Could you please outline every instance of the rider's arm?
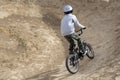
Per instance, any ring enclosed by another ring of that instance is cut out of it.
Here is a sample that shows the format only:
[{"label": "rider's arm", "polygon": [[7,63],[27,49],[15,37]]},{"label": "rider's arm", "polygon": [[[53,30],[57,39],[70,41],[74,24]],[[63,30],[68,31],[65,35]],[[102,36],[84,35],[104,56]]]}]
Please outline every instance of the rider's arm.
[{"label": "rider's arm", "polygon": [[86,28],[86,27],[79,23],[79,22],[76,16],[74,14],[73,18],[75,25],[76,25],[81,28]]}]

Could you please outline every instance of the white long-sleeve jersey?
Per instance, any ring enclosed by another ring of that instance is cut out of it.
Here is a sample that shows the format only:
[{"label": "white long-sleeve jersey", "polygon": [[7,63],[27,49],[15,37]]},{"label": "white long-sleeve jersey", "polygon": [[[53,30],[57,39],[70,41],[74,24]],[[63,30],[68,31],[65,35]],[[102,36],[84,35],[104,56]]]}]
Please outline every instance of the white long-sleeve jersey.
[{"label": "white long-sleeve jersey", "polygon": [[85,28],[85,26],[81,25],[77,19],[75,15],[71,14],[66,14],[68,15],[65,15],[61,21],[61,34],[64,36],[69,35],[75,32],[75,27],[73,26],[77,26],[81,28]]}]

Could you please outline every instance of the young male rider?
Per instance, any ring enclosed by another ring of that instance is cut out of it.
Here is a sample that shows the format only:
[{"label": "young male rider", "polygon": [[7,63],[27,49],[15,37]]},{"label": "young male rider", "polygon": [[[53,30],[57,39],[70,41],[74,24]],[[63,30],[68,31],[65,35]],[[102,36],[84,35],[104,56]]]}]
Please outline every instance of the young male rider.
[{"label": "young male rider", "polygon": [[71,51],[69,52],[72,52],[74,47],[75,47],[74,39],[75,40],[76,40],[78,44],[78,46],[82,51],[83,55],[84,54],[87,52],[85,51],[84,50],[84,49],[81,39],[77,33],[75,31],[75,26],[78,26],[79,28],[86,29],[86,27],[80,24],[79,21],[78,21],[76,16],[72,14],[73,10],[73,9],[70,5],[66,5],[65,7],[64,5],[64,14],[65,14],[62,20],[61,21],[61,33],[67,40],[70,44],[69,50]]}]

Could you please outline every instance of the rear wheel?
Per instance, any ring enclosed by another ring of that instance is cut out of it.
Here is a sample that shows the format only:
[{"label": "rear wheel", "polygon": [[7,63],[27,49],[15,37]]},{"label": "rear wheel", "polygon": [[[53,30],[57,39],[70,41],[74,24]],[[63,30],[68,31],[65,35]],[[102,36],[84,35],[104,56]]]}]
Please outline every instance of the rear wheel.
[{"label": "rear wheel", "polygon": [[94,57],[94,51],[92,47],[89,43],[84,43],[84,47],[87,51],[87,53],[86,54],[89,59],[93,59]]},{"label": "rear wheel", "polygon": [[66,67],[69,72],[73,74],[74,74],[79,71],[79,66],[78,55],[76,54],[71,54],[67,56],[66,61]]}]

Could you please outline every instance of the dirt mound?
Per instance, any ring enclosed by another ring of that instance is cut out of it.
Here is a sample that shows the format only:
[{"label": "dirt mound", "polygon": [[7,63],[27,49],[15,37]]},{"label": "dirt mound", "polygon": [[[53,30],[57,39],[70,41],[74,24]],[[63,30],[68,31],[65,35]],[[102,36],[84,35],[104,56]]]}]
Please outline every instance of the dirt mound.
[{"label": "dirt mound", "polygon": [[[72,80],[74,79],[79,80],[77,79],[86,80],[92,80],[96,79],[103,80],[112,80],[114,79],[119,80],[120,73],[119,64],[120,61],[119,56],[120,58],[119,52],[120,44],[119,46],[120,40],[120,1],[118,0],[75,0],[77,1],[69,0],[70,1],[64,0],[57,1],[49,0],[13,0],[3,0],[5,1],[0,1],[0,35],[1,39],[0,40],[0,79],[5,80],[61,80]],[[89,61],[86,57],[82,62],[80,72],[74,75],[70,75],[67,71],[64,64],[65,58],[67,54],[68,50],[68,44],[60,34],[60,21],[63,15],[62,9],[65,4],[69,4],[73,6],[74,10],[74,14],[76,14],[79,20],[83,25],[87,26],[87,30],[84,31],[84,35],[81,37],[84,39],[88,42],[91,43],[95,51],[95,58],[93,61]]]},{"label": "dirt mound", "polygon": [[1,1],[0,14],[3,14],[1,15],[0,16],[0,37],[1,35],[0,44],[0,79],[8,80],[6,79],[14,80],[12,79],[18,80],[25,79],[23,78],[29,77],[38,73],[46,71],[51,70],[57,67],[58,66],[53,64],[58,64],[62,63],[61,60],[57,60],[58,58],[62,58],[64,54],[64,49],[63,44],[59,37],[57,35],[55,31],[51,28],[49,28],[47,24],[46,25],[44,21],[42,21],[42,13],[39,12],[40,8],[34,5],[30,5],[17,2],[8,1],[4,2]]}]

